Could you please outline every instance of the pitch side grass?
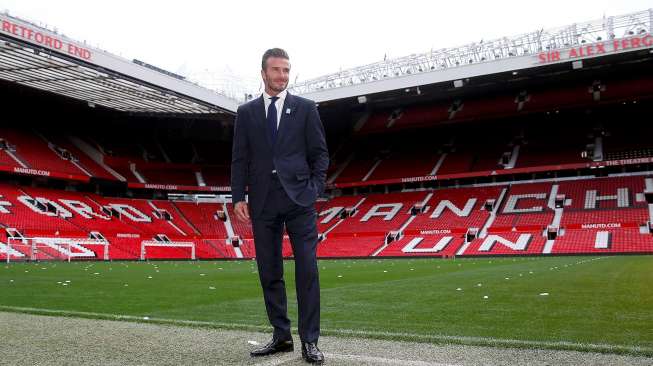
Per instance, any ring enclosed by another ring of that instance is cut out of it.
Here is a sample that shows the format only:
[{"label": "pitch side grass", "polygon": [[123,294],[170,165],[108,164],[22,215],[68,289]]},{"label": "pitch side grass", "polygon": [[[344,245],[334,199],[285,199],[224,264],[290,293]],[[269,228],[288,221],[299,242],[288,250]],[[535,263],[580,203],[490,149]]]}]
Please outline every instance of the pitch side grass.
[{"label": "pitch side grass", "polygon": [[[593,256],[589,257],[539,257],[442,259],[402,259],[320,260],[321,304],[322,327],[325,333],[432,342],[445,342],[542,348],[564,348],[653,355],[653,256]],[[106,318],[121,316],[137,321],[157,321],[206,326],[265,329],[268,325],[255,261],[155,261],[151,262],[72,262],[14,263],[0,265],[0,310]],[[297,317],[294,284],[294,266],[291,260],[285,262],[286,281],[290,319],[295,327]]]}]

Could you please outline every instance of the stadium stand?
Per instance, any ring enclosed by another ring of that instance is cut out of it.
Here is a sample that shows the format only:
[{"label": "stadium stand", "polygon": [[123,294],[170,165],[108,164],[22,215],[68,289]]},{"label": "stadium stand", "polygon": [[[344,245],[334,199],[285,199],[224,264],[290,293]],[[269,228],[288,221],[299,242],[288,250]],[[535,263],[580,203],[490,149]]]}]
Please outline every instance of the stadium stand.
[{"label": "stadium stand", "polygon": [[[497,255],[515,255],[653,252],[653,236],[649,231],[650,213],[648,204],[643,201],[646,176],[630,176],[442,189],[335,197],[330,200],[318,202],[317,208],[320,214],[319,230],[326,238],[318,244],[318,254],[323,257]],[[251,226],[236,220],[221,221],[218,213],[226,207],[228,218],[234,217],[232,204],[183,202],[105,197],[98,194],[4,184],[0,186],[1,203],[0,226],[16,229],[26,237],[88,238],[93,233],[99,233],[111,243],[111,259],[139,259],[142,241],[162,236],[173,242],[195,242],[198,258],[250,258],[255,256]],[[163,247],[147,250],[151,258],[165,258],[165,253],[170,253],[170,258],[189,257],[186,248]],[[230,228],[240,239],[239,249],[227,243]],[[292,250],[286,234],[284,241],[284,256],[292,256]],[[547,228],[553,225],[558,229],[556,238],[547,239]],[[562,204],[558,225],[554,221],[556,200]]]},{"label": "stadium stand", "polygon": [[33,132],[26,131],[8,128],[0,128],[0,137],[9,144],[15,147],[15,151],[14,155],[28,168],[43,170],[49,170],[78,176],[87,174],[72,162],[71,157],[62,155],[54,144],[50,143],[42,137]]},{"label": "stadium stand", "polygon": [[[318,101],[331,153],[327,193],[316,202],[320,240],[317,254],[323,258],[494,256],[653,253],[652,219],[653,215],[653,145],[650,141],[653,127],[643,122],[653,109],[653,79],[651,71],[650,33],[634,33],[628,16],[616,25],[631,33],[613,37],[640,41],[632,50],[589,59],[579,68],[567,61],[535,64],[533,50],[503,58],[495,52],[489,60],[464,60],[463,64],[436,65],[405,78],[399,73],[381,76],[397,88],[364,95],[346,93],[363,84],[331,83],[306,92],[317,101],[326,87],[329,98]],[[0,45],[0,95],[5,100],[0,138],[0,260],[61,260],[63,251],[56,241],[85,240],[109,243],[109,259],[188,259],[194,251],[196,259],[242,259],[256,256],[251,224],[235,220],[230,194],[231,139],[237,102],[180,79],[155,72],[106,53],[109,64],[102,65],[51,50],[45,58],[42,47],[3,33]],[[90,257],[74,246],[75,260],[104,260],[103,245],[83,243],[95,254]],[[442,76],[439,82],[398,87],[423,72]],[[60,86],[67,77],[82,78],[89,89]],[[21,240],[53,242],[33,253]],[[283,257],[292,257],[293,248],[285,232],[282,247]],[[493,68],[504,61],[516,65],[525,60],[524,69]],[[484,75],[458,76],[478,66],[487,71]],[[10,21],[48,33],[43,29],[3,14]],[[636,14],[650,21],[650,11]],[[114,63],[129,72],[109,69]]]}]

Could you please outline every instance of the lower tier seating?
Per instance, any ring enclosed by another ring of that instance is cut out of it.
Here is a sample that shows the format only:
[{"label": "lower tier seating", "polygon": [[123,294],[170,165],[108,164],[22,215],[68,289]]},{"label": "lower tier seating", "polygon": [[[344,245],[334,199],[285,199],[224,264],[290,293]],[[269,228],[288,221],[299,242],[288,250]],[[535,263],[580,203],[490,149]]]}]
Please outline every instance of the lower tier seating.
[{"label": "lower tier seating", "polygon": [[[545,182],[354,195],[318,202],[315,206],[318,213],[318,230],[323,237],[317,247],[318,257],[476,256],[582,254],[653,253],[653,235],[649,229],[653,207],[646,202],[644,192],[648,176],[584,179],[564,182]],[[215,202],[205,203],[106,197],[94,193],[57,190],[0,183],[0,259],[21,260],[65,260],[69,249],[74,260],[103,260],[107,242],[110,259],[188,259],[192,257],[191,242],[197,259],[254,258],[256,251],[250,223],[240,222],[235,217],[232,204]],[[283,257],[291,257],[294,250],[285,232],[282,249]],[[84,248],[65,246],[71,241],[86,240],[95,239],[97,244],[80,244]],[[38,240],[52,242],[55,246],[40,246],[35,253],[29,243]],[[29,239],[21,246],[21,236]],[[552,208],[554,201],[560,207]]]}]

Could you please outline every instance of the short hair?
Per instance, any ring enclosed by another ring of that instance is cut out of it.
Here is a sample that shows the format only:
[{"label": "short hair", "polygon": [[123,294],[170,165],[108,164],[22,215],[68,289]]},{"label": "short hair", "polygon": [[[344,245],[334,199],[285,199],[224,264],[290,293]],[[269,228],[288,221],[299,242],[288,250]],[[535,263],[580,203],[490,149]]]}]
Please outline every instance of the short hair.
[{"label": "short hair", "polygon": [[280,48],[272,48],[270,49],[269,49],[263,54],[261,66],[262,66],[262,70],[265,70],[266,68],[267,59],[271,57],[283,58],[289,60],[289,57],[286,51]]}]

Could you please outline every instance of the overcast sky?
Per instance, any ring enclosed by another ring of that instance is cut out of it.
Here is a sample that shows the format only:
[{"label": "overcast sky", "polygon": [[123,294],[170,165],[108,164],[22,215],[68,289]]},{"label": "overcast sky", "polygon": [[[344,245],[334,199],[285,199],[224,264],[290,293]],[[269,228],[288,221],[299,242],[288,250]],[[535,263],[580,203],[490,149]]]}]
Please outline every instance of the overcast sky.
[{"label": "overcast sky", "polygon": [[610,1],[606,0],[584,1],[559,0],[433,1],[338,0],[324,1],[212,1],[190,0],[183,1],[125,0],[100,1],[64,0],[0,0],[0,10],[56,29],[67,36],[130,59],[135,58],[202,82],[205,86],[221,88],[229,93],[229,84],[234,83],[256,93],[260,85],[260,57],[265,50],[272,47],[285,48],[291,57],[291,81],[308,79],[352,67],[401,56],[507,36],[511,36],[546,28],[550,28],[643,10],[653,7],[652,0]]}]

